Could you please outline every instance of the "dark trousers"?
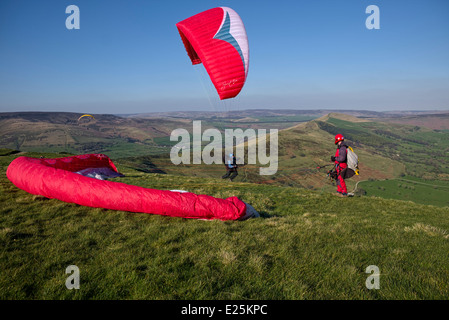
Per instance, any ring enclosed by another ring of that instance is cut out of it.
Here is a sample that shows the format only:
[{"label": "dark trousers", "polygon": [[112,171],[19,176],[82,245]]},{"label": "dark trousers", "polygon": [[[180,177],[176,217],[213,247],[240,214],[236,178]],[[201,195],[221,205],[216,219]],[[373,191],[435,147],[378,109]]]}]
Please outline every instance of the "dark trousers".
[{"label": "dark trousers", "polygon": [[222,177],[223,179],[230,178],[231,182],[238,174],[238,173],[236,169],[230,169],[232,170],[227,170],[226,174],[223,176]]}]

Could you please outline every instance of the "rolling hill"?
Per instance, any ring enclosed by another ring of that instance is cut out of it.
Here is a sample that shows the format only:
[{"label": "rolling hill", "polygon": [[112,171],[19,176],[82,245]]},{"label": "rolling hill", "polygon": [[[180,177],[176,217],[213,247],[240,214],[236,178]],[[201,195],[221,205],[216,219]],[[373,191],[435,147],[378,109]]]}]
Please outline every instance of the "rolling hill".
[{"label": "rolling hill", "polygon": [[[186,112],[120,116],[112,115],[95,115],[95,120],[78,121],[79,113],[50,113],[38,112],[16,113],[0,113],[0,148],[16,149],[22,151],[59,152],[63,154],[105,153],[125,167],[134,168],[144,172],[160,172],[188,177],[219,178],[225,173],[224,165],[187,164],[173,165],[168,154],[175,143],[169,138],[173,129],[184,128],[191,133],[193,120],[201,120],[203,131],[209,128],[216,128],[223,132],[225,128],[279,129],[278,170],[275,175],[263,176],[259,174],[260,164],[246,164],[239,169],[238,181],[299,187],[331,193],[335,188],[326,175],[328,168],[318,170],[317,167],[330,164],[329,158],[335,151],[333,140],[335,133],[342,133],[359,156],[361,175],[352,178],[347,181],[349,191],[386,196],[397,191],[381,192],[383,188],[388,191],[392,186],[385,187],[382,181],[410,177],[422,179],[418,182],[436,186],[434,181],[449,181],[449,168],[446,158],[449,151],[449,132],[416,125],[392,123],[391,119],[408,122],[410,118],[440,118],[439,126],[443,125],[447,119],[444,113],[437,114],[405,113],[402,117],[398,114],[358,111],[330,112],[323,110],[248,110],[234,113],[230,116],[210,112],[184,113]],[[445,188],[435,187],[434,191],[426,189],[426,194],[433,194],[422,199],[413,195],[412,188],[402,190],[401,195],[396,194],[396,198],[413,199],[423,204],[438,194]],[[381,185],[370,185],[365,182],[375,180]]]},{"label": "rolling hill", "polygon": [[71,153],[107,153],[113,156],[118,156],[167,152],[167,148],[163,143],[159,143],[158,139],[164,140],[174,129],[185,125],[186,120],[179,119],[175,120],[165,119],[162,124],[159,119],[150,119],[128,118],[106,114],[94,115],[95,119],[90,118],[78,120],[82,114],[76,113],[54,112],[25,112],[23,113],[0,113],[0,146],[4,148],[10,148],[25,151],[37,151],[42,152],[51,151]]}]

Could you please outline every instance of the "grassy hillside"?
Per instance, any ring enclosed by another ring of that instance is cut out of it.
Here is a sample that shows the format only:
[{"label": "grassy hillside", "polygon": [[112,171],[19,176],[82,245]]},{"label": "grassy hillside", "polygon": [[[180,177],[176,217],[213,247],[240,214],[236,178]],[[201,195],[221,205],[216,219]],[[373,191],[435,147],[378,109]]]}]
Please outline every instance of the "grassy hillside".
[{"label": "grassy hillside", "polygon": [[[440,206],[448,206],[447,191],[444,186],[449,180],[449,164],[446,157],[449,152],[449,132],[434,130],[424,127],[387,123],[365,119],[361,119],[343,114],[329,114],[318,119],[283,130],[279,134],[280,164],[279,181],[285,182],[294,180],[299,185],[313,189],[331,190],[329,186],[329,182],[322,179],[322,172],[311,170],[300,170],[324,164],[326,159],[335,152],[335,147],[332,142],[335,134],[342,133],[345,137],[348,144],[353,147],[359,157],[360,165],[360,175],[347,180],[348,190],[355,190],[363,194],[378,196],[386,198],[408,200],[424,204],[432,204]],[[416,180],[417,186],[406,186],[400,179],[404,179],[405,175]]]},{"label": "grassy hillside", "polygon": [[443,206],[449,207],[449,181],[431,180],[425,180],[414,177],[404,176],[406,177],[388,180],[370,180],[359,183],[358,187],[359,191],[365,194],[372,195],[384,198],[407,200],[423,204],[430,204],[445,207]]},{"label": "grassy hillside", "polygon": [[50,152],[85,153],[107,153],[112,156],[123,157],[152,154],[168,153],[174,143],[170,141],[170,134],[174,129],[181,128],[191,131],[193,119],[202,121],[204,130],[213,127],[219,129],[241,127],[261,128],[265,126],[282,129],[318,117],[321,113],[314,114],[284,115],[271,112],[262,112],[251,117],[244,113],[240,115],[232,114],[218,117],[214,114],[206,113],[175,113],[170,116],[118,116],[106,114],[93,114],[94,118],[86,117],[79,119],[82,113],[56,112],[17,112],[15,113],[0,113],[0,147],[27,151]]},{"label": "grassy hillside", "polygon": [[[305,186],[310,185],[311,188],[317,188],[322,187],[323,181],[323,172],[314,170],[306,171],[306,175],[299,169],[314,169],[318,166],[326,165],[330,163],[330,156],[335,154],[334,133],[322,129],[323,123],[330,127],[329,122],[324,122],[320,120],[315,120],[281,131],[279,135],[279,149],[281,174],[287,175],[289,179],[295,179]],[[368,179],[382,179],[396,177],[404,173],[404,165],[400,162],[393,158],[387,157],[374,151],[372,146],[357,144],[349,135],[346,139],[349,145],[353,146],[359,157],[361,175],[347,181],[351,186],[355,186],[356,182]],[[346,138],[346,134],[345,128],[339,128],[332,126],[335,131],[343,132]]]},{"label": "grassy hillside", "polygon": [[449,132],[443,131],[437,131],[423,127],[377,122],[361,122],[347,121],[331,117],[326,121],[316,121],[321,129],[333,135],[337,133],[341,133],[357,147],[367,148],[373,155],[377,154],[390,159],[398,161],[404,164],[406,169],[407,174],[428,179],[449,178],[449,164],[447,161],[447,156],[449,152]]},{"label": "grassy hillside", "polygon": [[[260,176],[258,164],[247,164],[239,169],[238,181],[297,187],[324,192],[333,192],[336,188],[326,176],[328,168],[317,170],[319,166],[330,164],[329,158],[335,151],[333,140],[335,133],[343,133],[347,141],[359,155],[361,175],[347,180],[348,190],[384,197],[410,200],[424,204],[447,205],[444,189],[438,188],[428,196],[430,189],[418,193],[411,188],[399,190],[394,183],[381,182],[386,179],[397,179],[407,175],[421,179],[422,184],[449,180],[449,165],[446,158],[449,153],[449,132],[411,125],[390,123],[391,118],[395,121],[418,119],[414,114],[404,116],[364,112],[335,113],[327,114],[322,110],[313,111],[275,110],[252,110],[226,114],[208,112],[149,115],[137,115],[125,117],[110,115],[95,115],[95,119],[87,118],[78,121],[80,114],[32,112],[28,113],[0,113],[0,147],[27,151],[73,153],[105,153],[114,158],[122,160],[124,165],[146,172],[156,172],[189,177],[219,178],[226,172],[222,165],[201,165],[185,164],[174,166],[168,155],[175,142],[170,140],[170,133],[176,128],[192,129],[192,120],[201,120],[203,133],[207,128],[218,128],[222,133],[225,128],[279,129],[279,160],[277,174],[270,176]],[[443,115],[419,115],[427,124],[439,117],[439,126],[445,126],[448,118]],[[370,187],[365,181],[378,180],[381,185]],[[209,143],[204,141],[203,146]]]},{"label": "grassy hillside", "polygon": [[[220,197],[237,196],[251,204],[261,213],[261,217],[244,221],[202,221],[91,208],[33,196],[13,186],[5,176],[6,167],[18,154],[5,153],[0,158],[0,272],[0,299],[239,299],[275,300],[283,299],[446,299],[449,295],[449,209],[375,197],[338,198],[324,192],[292,187],[226,181],[210,178],[186,177],[170,174],[147,173],[133,169],[129,159],[127,163],[116,161],[119,170],[127,175],[119,181],[142,186],[163,189],[181,189]],[[64,272],[70,264],[80,268],[80,290],[69,290],[64,286],[68,275]],[[379,266],[380,274],[380,290],[368,290],[365,285],[368,275],[365,271],[369,265]],[[29,153],[36,157],[42,153]],[[57,155],[43,154],[48,157]]]},{"label": "grassy hillside", "polygon": [[388,117],[382,120],[385,122],[388,122],[402,124],[406,124],[416,126],[425,127],[436,130],[449,130],[449,113],[447,112],[437,114],[422,114],[418,116],[416,115],[402,116]]},{"label": "grassy hillside", "polygon": [[107,153],[112,156],[118,156],[125,157],[135,155],[166,153],[171,149],[163,142],[156,140],[162,138],[169,137],[172,130],[186,125],[187,120],[179,119],[166,119],[162,122],[158,119],[150,119],[128,118],[105,114],[93,116],[96,118],[86,117],[78,120],[82,114],[77,113],[37,112],[26,112],[22,113],[0,113],[0,147],[15,149],[23,151],[81,153]]},{"label": "grassy hillside", "polygon": [[[336,189],[327,178],[326,173],[329,168],[317,170],[318,166],[330,165],[330,156],[335,154],[334,135],[320,127],[321,122],[333,127],[330,123],[334,118],[327,116],[316,120],[302,123],[279,131],[279,155],[278,170],[276,174],[271,176],[260,176],[259,171],[260,164],[247,164],[239,169],[238,181],[291,186],[300,187],[309,189],[330,191]],[[380,153],[368,144],[355,143],[348,139],[349,143],[354,146],[360,158],[361,176],[353,178],[347,181],[350,190],[354,190],[359,180],[395,178],[405,174],[405,165],[397,158],[392,158]],[[151,156],[152,163],[165,172],[178,175],[209,177],[220,177],[224,172],[223,165],[192,165],[186,164],[174,166],[167,155]],[[351,116],[351,122],[344,123],[360,122],[364,121]],[[133,159],[138,162],[145,162],[146,156]],[[249,144],[254,144],[258,141],[250,141]],[[233,123],[234,128],[239,124]],[[206,123],[213,126],[214,123]]]}]

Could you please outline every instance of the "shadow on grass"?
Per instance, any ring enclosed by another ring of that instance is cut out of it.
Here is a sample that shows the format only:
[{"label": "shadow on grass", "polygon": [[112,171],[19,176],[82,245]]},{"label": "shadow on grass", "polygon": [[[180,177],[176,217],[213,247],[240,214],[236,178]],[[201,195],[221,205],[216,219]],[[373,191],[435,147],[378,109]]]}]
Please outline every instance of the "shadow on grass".
[{"label": "shadow on grass", "polygon": [[21,152],[20,150],[6,149],[1,149],[0,147],[0,156],[6,156],[16,154]]},{"label": "shadow on grass", "polygon": [[279,217],[281,216],[270,214],[264,211],[259,211],[260,218],[267,219],[272,218]]}]

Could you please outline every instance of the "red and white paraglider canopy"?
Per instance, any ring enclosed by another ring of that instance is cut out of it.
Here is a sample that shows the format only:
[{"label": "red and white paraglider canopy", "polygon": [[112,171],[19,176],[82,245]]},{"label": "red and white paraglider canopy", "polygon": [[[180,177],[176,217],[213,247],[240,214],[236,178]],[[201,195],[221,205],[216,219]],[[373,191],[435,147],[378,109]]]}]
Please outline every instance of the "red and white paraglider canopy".
[{"label": "red and white paraglider canopy", "polygon": [[184,20],[176,24],[182,40],[193,65],[203,63],[203,64],[213,83],[221,100],[225,99],[232,98],[238,95],[245,83],[247,77],[249,64],[249,49],[246,31],[242,21],[238,14],[233,9],[226,7],[218,7],[200,13]]}]

